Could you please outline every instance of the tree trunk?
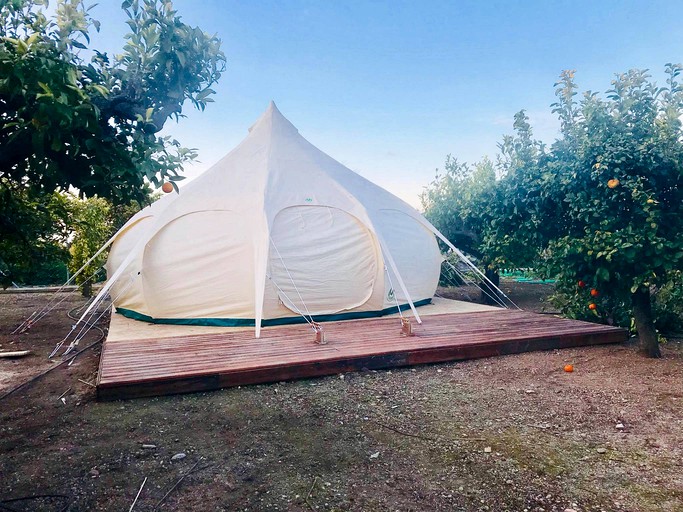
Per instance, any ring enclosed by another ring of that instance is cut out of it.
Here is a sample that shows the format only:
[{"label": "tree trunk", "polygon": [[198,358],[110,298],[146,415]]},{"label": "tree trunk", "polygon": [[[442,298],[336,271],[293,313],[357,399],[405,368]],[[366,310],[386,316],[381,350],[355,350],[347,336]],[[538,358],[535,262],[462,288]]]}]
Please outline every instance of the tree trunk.
[{"label": "tree trunk", "polygon": [[83,297],[88,298],[92,297],[93,293],[92,287],[92,283],[91,281],[87,281],[80,286],[81,288],[81,292]]},{"label": "tree trunk", "polygon": [[649,357],[656,358],[660,358],[661,354],[659,346],[658,338],[654,324],[654,319],[652,313],[650,292],[648,288],[642,287],[631,295],[633,310],[637,332],[639,337],[641,351]]},{"label": "tree trunk", "polygon": [[486,277],[496,288],[491,286],[488,281],[482,281],[482,292],[481,297],[484,304],[491,305],[500,305],[503,301],[497,289],[499,287],[500,277],[497,271],[492,269],[487,268],[485,272]]}]

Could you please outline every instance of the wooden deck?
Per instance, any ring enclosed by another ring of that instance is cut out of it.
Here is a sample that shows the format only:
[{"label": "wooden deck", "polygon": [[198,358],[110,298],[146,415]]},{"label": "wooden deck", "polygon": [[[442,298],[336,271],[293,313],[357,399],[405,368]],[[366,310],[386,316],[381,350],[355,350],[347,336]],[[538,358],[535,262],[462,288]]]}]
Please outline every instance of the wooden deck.
[{"label": "wooden deck", "polygon": [[396,317],[367,320],[324,323],[329,343],[323,346],[313,343],[314,334],[306,324],[263,329],[261,339],[254,339],[252,330],[176,337],[106,341],[102,352],[97,387],[98,400],[106,400],[210,390],[233,386],[295,379],[368,369],[375,369],[485,357],[530,351],[620,342],[625,341],[629,335],[623,329],[519,311],[497,310],[471,313],[431,315],[423,318],[423,325],[414,325],[415,336],[405,337],[400,336],[400,322]]}]

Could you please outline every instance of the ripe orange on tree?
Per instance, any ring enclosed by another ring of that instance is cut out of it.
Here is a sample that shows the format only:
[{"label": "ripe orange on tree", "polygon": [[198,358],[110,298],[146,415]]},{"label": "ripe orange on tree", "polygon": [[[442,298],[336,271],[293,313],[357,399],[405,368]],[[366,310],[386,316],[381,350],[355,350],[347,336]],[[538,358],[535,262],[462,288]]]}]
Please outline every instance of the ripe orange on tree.
[{"label": "ripe orange on tree", "polygon": [[173,191],[173,185],[169,182],[165,182],[162,186],[162,191],[165,193],[169,193]]},{"label": "ripe orange on tree", "polygon": [[594,303],[590,303],[588,307],[591,310],[595,310],[597,309],[597,305]]},{"label": "ripe orange on tree", "polygon": [[598,290],[596,289],[591,289],[590,294],[593,297],[598,297],[600,294]]}]

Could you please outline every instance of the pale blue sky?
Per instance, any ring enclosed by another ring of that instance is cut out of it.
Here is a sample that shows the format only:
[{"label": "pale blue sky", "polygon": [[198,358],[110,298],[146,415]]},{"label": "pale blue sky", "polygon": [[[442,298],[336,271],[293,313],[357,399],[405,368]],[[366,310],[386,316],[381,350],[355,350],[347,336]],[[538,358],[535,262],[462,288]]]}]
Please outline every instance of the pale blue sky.
[{"label": "pale blue sky", "polygon": [[[189,178],[210,166],[246,136],[247,130],[272,100],[308,140],[334,158],[416,206],[419,194],[449,153],[471,163],[486,155],[493,157],[502,134],[510,132],[514,112],[527,109],[538,137],[552,143],[557,125],[548,107],[554,100],[553,85],[562,69],[576,69],[580,87],[604,92],[615,73],[634,68],[649,68],[662,83],[664,63],[683,61],[683,1],[520,1],[386,2],[175,0],[174,4],[185,22],[220,36],[229,64],[218,86],[215,101],[203,114],[186,107],[188,118],[165,129],[187,146],[199,148],[201,162],[188,169]],[[91,12],[102,24],[102,33],[93,37],[94,46],[114,52],[121,47],[125,16],[118,0],[102,0]]]}]

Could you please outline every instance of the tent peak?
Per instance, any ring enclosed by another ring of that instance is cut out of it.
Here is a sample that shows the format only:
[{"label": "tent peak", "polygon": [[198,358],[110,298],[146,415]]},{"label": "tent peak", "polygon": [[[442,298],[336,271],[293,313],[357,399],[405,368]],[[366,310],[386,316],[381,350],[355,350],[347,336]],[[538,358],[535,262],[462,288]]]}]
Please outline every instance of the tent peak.
[{"label": "tent peak", "polygon": [[277,107],[274,101],[271,100],[267,108],[259,118],[249,129],[250,133],[259,126],[266,126],[271,130],[276,129],[286,131],[292,131],[298,134],[298,129],[287,119],[284,116]]}]

